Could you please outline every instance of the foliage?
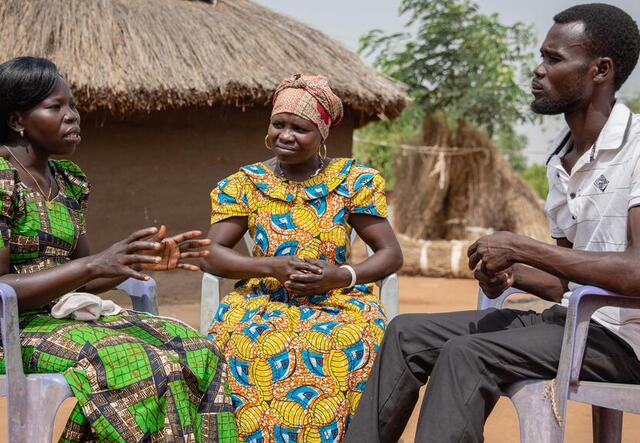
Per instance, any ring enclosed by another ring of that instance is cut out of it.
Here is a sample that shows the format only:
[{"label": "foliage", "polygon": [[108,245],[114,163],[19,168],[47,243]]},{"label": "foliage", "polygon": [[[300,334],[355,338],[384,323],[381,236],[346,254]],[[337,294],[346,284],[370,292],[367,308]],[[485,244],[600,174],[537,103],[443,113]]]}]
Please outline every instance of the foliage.
[{"label": "foliage", "polygon": [[633,98],[626,99],[626,103],[629,108],[635,113],[640,113],[640,95]]},{"label": "foliage", "polygon": [[542,199],[546,199],[548,193],[548,189],[547,170],[546,165],[538,164],[533,164],[522,171],[521,174],[528,183],[539,195]]},{"label": "foliage", "polygon": [[527,161],[526,157],[523,153],[529,139],[523,134],[519,134],[511,127],[502,127],[493,138],[496,145],[505,155],[510,164],[516,171],[521,172],[525,170]]},{"label": "foliage", "polygon": [[[386,120],[372,123],[356,131],[353,150],[354,156],[358,161],[366,164],[380,171],[387,182],[387,189],[393,189],[395,182],[394,166],[397,156],[401,154],[399,144],[420,144],[421,124],[424,114],[418,106],[413,104],[408,106],[398,118],[392,121]],[[373,141],[381,143],[369,143]]]},{"label": "foliage", "polygon": [[533,56],[529,49],[535,41],[532,27],[521,23],[508,26],[501,24],[497,14],[486,15],[478,12],[478,6],[470,0],[401,0],[400,15],[409,15],[406,27],[410,32],[386,35],[380,30],[374,30],[361,37],[361,52],[374,56],[375,64],[387,74],[407,84],[418,106],[427,112],[440,110],[455,118],[463,118],[468,122],[486,130],[492,136],[500,130],[513,127],[514,123],[535,119],[529,109],[530,96],[520,85],[523,75],[531,71]]}]

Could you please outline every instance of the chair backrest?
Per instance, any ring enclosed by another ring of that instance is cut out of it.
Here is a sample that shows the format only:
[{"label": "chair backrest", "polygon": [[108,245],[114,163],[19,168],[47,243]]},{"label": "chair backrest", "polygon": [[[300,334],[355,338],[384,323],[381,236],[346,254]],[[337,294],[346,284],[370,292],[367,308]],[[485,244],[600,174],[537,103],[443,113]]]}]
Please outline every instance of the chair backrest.
[{"label": "chair backrest", "polygon": [[248,251],[249,256],[253,256],[253,251],[256,243],[252,237],[248,229],[244,234],[243,239],[246,247]]}]

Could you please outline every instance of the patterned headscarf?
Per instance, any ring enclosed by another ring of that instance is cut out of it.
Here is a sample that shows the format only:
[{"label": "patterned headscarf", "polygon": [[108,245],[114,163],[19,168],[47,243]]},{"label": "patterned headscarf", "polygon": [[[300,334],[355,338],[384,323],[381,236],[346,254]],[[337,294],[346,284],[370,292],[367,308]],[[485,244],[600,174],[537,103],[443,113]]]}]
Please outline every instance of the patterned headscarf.
[{"label": "patterned headscarf", "polygon": [[338,125],[343,117],[343,105],[339,97],[335,95],[329,86],[326,77],[318,75],[314,76],[296,74],[290,78],[283,80],[274,93],[272,115],[285,112],[294,114],[310,121],[318,127],[324,141],[329,133],[329,129]]}]

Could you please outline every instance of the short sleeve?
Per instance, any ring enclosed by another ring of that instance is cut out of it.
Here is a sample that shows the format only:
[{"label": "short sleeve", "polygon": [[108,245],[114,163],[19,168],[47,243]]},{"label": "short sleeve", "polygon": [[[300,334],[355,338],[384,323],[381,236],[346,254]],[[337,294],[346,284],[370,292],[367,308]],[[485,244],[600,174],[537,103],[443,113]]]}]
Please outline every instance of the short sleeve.
[{"label": "short sleeve", "polygon": [[15,170],[11,168],[9,164],[4,158],[0,158],[0,202],[1,206],[0,219],[0,248],[8,247],[11,235],[11,229],[13,224],[14,210],[14,202],[16,198],[16,174]]},{"label": "short sleeve", "polygon": [[567,236],[566,235],[562,229],[560,229],[556,221],[555,217],[555,213],[551,214],[547,214],[547,218],[549,223],[551,235],[552,238],[557,240],[558,239],[564,238]]},{"label": "short sleeve", "polygon": [[640,206],[640,160],[637,160],[635,167],[632,171],[630,190],[629,197],[628,209],[635,207]]},{"label": "short sleeve", "polygon": [[544,211],[548,221],[552,238],[557,239],[566,237],[566,235],[559,225],[557,219],[557,217],[562,207],[566,205],[566,194],[559,189],[561,186],[557,183],[553,183],[550,179],[549,191],[546,198],[545,203]]},{"label": "short sleeve", "polygon": [[228,218],[235,217],[247,217],[250,213],[245,186],[245,182],[241,171],[220,181],[211,192],[211,225]]},{"label": "short sleeve", "polygon": [[353,193],[349,201],[349,212],[353,214],[363,214],[386,218],[388,214],[387,204],[385,192],[385,180],[377,171],[367,168],[361,173],[357,174],[355,178],[350,177],[352,184]]},{"label": "short sleeve", "polygon": [[91,190],[91,186],[85,173],[81,170],[79,166],[72,162],[67,160],[53,160],[54,167],[64,176],[66,186],[64,190],[65,196],[76,201],[78,206],[72,214],[78,227],[78,231],[79,235],[86,234],[86,217],[88,206],[89,195]]}]

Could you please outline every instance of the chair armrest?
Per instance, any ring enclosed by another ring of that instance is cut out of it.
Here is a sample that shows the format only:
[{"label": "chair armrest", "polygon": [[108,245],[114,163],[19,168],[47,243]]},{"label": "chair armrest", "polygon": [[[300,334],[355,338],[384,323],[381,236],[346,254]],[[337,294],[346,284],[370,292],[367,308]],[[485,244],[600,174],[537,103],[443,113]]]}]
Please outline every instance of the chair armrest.
[{"label": "chair armrest", "polygon": [[521,294],[525,292],[521,290],[516,288],[511,287],[507,289],[499,296],[497,298],[491,299],[486,296],[483,291],[479,287],[478,293],[477,310],[480,310],[492,308],[501,309],[504,303],[509,296],[513,294]]},{"label": "chair armrest", "polygon": [[12,287],[4,283],[0,283],[0,301],[2,341],[6,374],[8,428],[10,441],[13,436],[25,435],[25,430],[27,423],[21,415],[27,410],[29,399],[27,384],[27,378],[24,374],[19,331],[19,314],[16,293]]},{"label": "chair armrest", "polygon": [[[391,321],[399,312],[399,285],[397,273],[393,273],[375,282],[379,289],[380,296],[380,300],[385,309],[387,316],[387,321]],[[365,242],[367,256],[370,257],[375,253],[371,247]],[[354,228],[351,235],[351,243],[353,243],[357,235],[357,234]]]},{"label": "chair armrest", "polygon": [[146,281],[129,278],[117,286],[116,289],[121,290],[130,295],[134,311],[146,312],[157,316],[158,313],[157,282],[152,278]]},{"label": "chair armrest", "polygon": [[16,293],[12,287],[4,283],[0,283],[0,299],[2,339],[2,343],[5,356],[5,361],[6,373],[11,379],[12,383],[17,380],[25,378],[22,363],[21,347],[19,333],[19,314]]},{"label": "chair armrest", "polygon": [[640,298],[623,296],[604,289],[592,286],[582,286],[572,292],[569,301],[562,346],[562,350],[556,380],[556,401],[560,415],[564,417],[566,410],[566,404],[570,389],[577,387],[584,354],[591,317],[595,311],[604,306],[610,306],[640,309]]},{"label": "chair armrest", "polygon": [[204,272],[202,277],[201,292],[200,319],[200,332],[205,335],[207,334],[209,325],[210,325],[216,312],[217,312],[221,296],[220,289],[223,278]]},{"label": "chair armrest", "polygon": [[594,312],[600,308],[606,306],[640,309],[640,298],[623,296],[604,289],[592,286],[582,286],[572,292],[570,297],[563,341],[563,353],[567,349],[567,355],[570,360],[570,384],[575,385],[578,381],[586,344],[589,323]]}]

